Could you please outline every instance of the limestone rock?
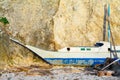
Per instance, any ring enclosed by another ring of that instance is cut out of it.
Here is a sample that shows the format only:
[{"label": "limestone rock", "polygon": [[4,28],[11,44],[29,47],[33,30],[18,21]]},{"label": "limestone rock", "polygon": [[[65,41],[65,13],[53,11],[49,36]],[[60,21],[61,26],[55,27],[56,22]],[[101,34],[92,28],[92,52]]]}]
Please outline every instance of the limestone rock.
[{"label": "limestone rock", "polygon": [[[9,25],[9,30],[11,34],[10,36],[14,38],[19,40],[25,44],[30,45],[36,46],[36,47],[48,50],[57,50],[64,47],[71,46],[88,46],[92,45],[96,42],[102,40],[103,23],[104,11],[104,5],[109,3],[111,8],[111,12],[110,21],[114,40],[116,45],[120,45],[120,34],[119,36],[120,28],[120,1],[118,0],[0,0],[0,16],[5,16],[8,20],[10,24]],[[15,52],[13,49],[14,53],[20,53],[19,52],[19,48],[17,47],[11,46],[17,51]],[[107,37],[106,40],[107,42]]]}]

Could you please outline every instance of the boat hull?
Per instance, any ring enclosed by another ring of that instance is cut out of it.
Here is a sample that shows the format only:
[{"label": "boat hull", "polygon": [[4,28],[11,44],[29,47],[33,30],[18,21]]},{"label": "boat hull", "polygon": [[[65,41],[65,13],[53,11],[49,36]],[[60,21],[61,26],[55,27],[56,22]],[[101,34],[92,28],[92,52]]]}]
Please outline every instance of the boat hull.
[{"label": "boat hull", "polygon": [[[103,64],[108,56],[109,57],[110,57],[109,46],[109,44],[104,42],[104,46],[100,47],[101,46],[97,47],[76,47],[74,48],[76,49],[72,48],[71,49],[72,52],[70,52],[66,47],[67,51],[62,50],[62,52],[58,51],[58,52],[51,51],[47,51],[34,47],[29,45],[25,45],[16,40],[12,39],[11,40],[20,45],[26,48],[31,51],[35,54],[36,54],[43,60],[48,63],[56,65],[77,65],[88,66],[92,66],[98,64]],[[116,48],[117,56],[120,57],[120,46],[117,46]],[[113,55],[112,57],[114,57]]]},{"label": "boat hull", "polygon": [[58,65],[75,65],[88,66],[93,66],[97,64],[103,64],[106,59],[107,58],[44,58],[45,60],[51,64]]},{"label": "boat hull", "polygon": [[[69,53],[63,52],[58,52],[46,51],[36,48],[32,46],[25,46],[27,47],[43,59],[47,62],[51,64],[58,65],[73,65],[88,66],[93,66],[97,64],[103,64],[105,62],[106,58],[110,56],[110,53],[108,52],[106,52],[102,53],[104,52],[98,53],[100,52],[96,52],[92,53],[94,52],[90,53],[92,52],[86,53],[71,53],[67,52]],[[119,52],[118,55],[119,56],[120,56]]]}]

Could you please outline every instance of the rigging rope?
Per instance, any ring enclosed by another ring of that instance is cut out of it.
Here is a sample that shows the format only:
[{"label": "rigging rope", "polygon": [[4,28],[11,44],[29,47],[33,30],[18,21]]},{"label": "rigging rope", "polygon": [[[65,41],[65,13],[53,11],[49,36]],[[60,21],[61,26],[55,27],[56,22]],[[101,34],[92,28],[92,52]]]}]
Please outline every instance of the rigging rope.
[{"label": "rigging rope", "polygon": [[[118,58],[116,50],[114,41],[111,29],[110,24],[110,4],[108,4],[108,31],[111,31],[109,32],[108,33],[108,39],[110,43],[110,48],[111,49],[112,47],[113,44],[114,52],[113,50],[112,53],[113,52],[113,56],[116,58]],[[111,46],[111,42],[112,44]],[[112,40],[111,41],[111,39],[112,39]],[[112,50],[109,51],[112,52],[110,51]]]},{"label": "rigging rope", "polygon": [[[108,33],[109,38],[108,39],[110,43],[110,55],[111,53],[111,47],[112,49],[111,45],[111,41],[112,41],[113,46],[114,50],[113,52],[112,50],[114,58],[118,58],[112,62],[101,69],[102,70],[104,70],[113,64],[117,62],[118,62],[118,65],[120,60],[120,59],[117,54],[114,41],[112,33],[110,26],[110,5],[108,3],[108,29],[110,32],[110,34]],[[112,40],[110,41],[110,37]]]}]

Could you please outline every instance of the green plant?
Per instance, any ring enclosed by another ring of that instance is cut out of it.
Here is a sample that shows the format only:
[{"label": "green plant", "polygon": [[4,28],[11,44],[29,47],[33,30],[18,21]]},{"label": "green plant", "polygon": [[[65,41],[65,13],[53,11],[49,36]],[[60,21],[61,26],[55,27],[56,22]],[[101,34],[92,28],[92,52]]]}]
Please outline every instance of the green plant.
[{"label": "green plant", "polygon": [[8,19],[7,21],[6,17],[0,17],[0,23],[1,21],[4,25],[9,24]]}]

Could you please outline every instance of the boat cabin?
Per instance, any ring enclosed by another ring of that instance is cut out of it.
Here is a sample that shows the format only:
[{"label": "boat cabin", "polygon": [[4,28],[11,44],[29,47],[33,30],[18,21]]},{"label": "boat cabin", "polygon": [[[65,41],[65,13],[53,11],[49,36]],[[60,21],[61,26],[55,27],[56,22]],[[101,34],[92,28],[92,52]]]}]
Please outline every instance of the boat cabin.
[{"label": "boat cabin", "polygon": [[110,43],[108,42],[101,41],[96,43],[95,42],[94,46],[84,46],[70,47],[66,47],[59,50],[57,51],[60,52],[77,52],[75,53],[80,52],[109,52],[110,48]]}]

